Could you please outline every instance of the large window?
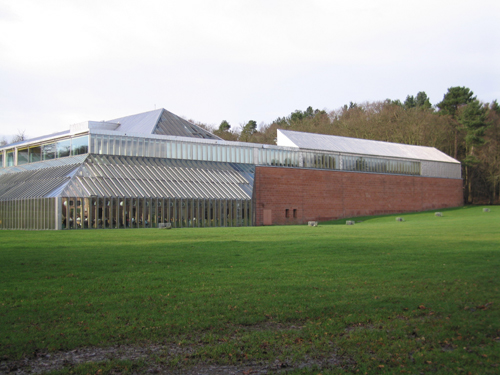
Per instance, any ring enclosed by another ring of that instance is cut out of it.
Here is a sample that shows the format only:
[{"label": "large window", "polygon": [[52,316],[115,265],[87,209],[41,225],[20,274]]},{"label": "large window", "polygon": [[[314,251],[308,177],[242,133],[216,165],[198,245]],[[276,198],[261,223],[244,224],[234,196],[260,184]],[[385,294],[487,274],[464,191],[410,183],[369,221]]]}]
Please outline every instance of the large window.
[{"label": "large window", "polygon": [[42,146],[42,154],[43,160],[48,160],[55,159],[56,157],[56,143],[50,143],[52,144],[47,144]]},{"label": "large window", "polygon": [[37,162],[41,160],[41,146],[35,146],[29,148],[29,161],[30,163]]},{"label": "large window", "polygon": [[6,154],[6,165],[7,167],[11,166],[14,166],[14,150],[8,150]]},{"label": "large window", "polygon": [[0,168],[4,167],[3,166],[3,151],[0,151]]},{"label": "large window", "polygon": [[18,149],[18,158],[17,165],[21,165],[29,163],[29,150],[26,146],[26,148],[20,149]]},{"label": "large window", "polygon": [[[43,160],[48,160],[76,155],[85,154],[89,152],[88,135],[74,138],[62,140],[48,144],[32,146],[23,148],[17,150],[17,165],[20,165],[37,162]],[[10,166],[14,165],[14,155],[13,151],[8,151],[7,160],[7,166]],[[1,160],[0,165],[2,165]]]},{"label": "large window", "polygon": [[88,153],[88,136],[81,136],[83,137],[74,138],[72,139],[71,150],[71,155],[77,155],[84,154]]},{"label": "large window", "polygon": [[71,140],[67,139],[69,140],[64,140],[57,142],[56,146],[57,152],[57,158],[66,157],[70,156],[71,144]]}]

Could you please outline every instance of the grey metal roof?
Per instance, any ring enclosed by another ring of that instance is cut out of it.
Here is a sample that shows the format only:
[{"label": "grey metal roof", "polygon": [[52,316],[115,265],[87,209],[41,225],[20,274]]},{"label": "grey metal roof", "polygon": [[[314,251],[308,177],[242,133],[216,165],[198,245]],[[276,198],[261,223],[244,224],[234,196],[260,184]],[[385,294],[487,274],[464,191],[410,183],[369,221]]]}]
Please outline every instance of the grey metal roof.
[{"label": "grey metal roof", "polygon": [[278,129],[278,145],[283,146],[296,147],[301,149],[329,151],[343,153],[399,158],[433,161],[452,163],[459,163],[458,161],[435,148],[431,147],[402,144],[338,136],[284,130]]},{"label": "grey metal roof", "polygon": [[116,128],[117,131],[139,133],[152,134],[160,117],[163,110],[162,108],[159,109],[142,113],[119,118],[106,121],[112,123],[117,123],[121,124]]},{"label": "grey metal roof", "polygon": [[148,134],[169,135],[210,139],[220,139],[220,138],[180,117],[162,108],[156,110],[115,119],[106,122],[121,124],[115,130],[119,132],[128,133]]}]

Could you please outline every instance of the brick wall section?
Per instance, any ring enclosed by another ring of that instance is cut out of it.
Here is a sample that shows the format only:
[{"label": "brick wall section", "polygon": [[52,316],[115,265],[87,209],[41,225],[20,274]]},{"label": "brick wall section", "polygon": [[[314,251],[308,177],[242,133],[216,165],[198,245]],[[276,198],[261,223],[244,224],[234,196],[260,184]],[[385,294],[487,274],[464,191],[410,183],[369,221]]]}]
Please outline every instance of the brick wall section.
[{"label": "brick wall section", "polygon": [[[411,176],[317,170],[271,167],[256,167],[254,185],[255,225],[263,225],[263,209],[272,209],[272,224],[303,224],[310,220],[321,221],[357,216],[423,211],[427,210],[463,206],[462,180]],[[289,209],[289,218],[285,217],[285,209]],[[297,218],[293,217],[293,209],[297,210]]]}]

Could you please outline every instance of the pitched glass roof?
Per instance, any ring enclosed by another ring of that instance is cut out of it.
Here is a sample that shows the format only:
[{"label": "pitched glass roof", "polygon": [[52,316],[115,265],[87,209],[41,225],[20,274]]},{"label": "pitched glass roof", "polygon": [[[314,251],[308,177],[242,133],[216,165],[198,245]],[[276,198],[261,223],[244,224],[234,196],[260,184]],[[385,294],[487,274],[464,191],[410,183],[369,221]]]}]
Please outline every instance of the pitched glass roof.
[{"label": "pitched glass roof", "polygon": [[0,176],[0,200],[7,199],[64,196],[73,196],[88,197],[92,196],[123,197],[203,198],[210,199],[251,199],[255,166],[246,164],[241,164],[154,158],[96,155],[85,155],[85,160],[75,160],[72,164],[49,166],[38,163],[38,168],[21,171],[11,171]]},{"label": "pitched glass roof", "polygon": [[54,197],[53,191],[68,183],[76,170],[80,167],[80,164],[70,164],[68,165],[55,166],[23,171],[21,172],[6,173],[0,176],[0,200],[26,198],[49,197]]}]

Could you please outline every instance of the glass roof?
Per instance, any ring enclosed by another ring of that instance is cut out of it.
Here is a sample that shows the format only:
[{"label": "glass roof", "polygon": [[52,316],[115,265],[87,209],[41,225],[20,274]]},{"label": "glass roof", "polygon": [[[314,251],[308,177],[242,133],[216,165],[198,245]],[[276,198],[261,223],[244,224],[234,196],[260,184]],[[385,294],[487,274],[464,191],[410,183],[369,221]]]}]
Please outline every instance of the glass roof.
[{"label": "glass roof", "polygon": [[72,164],[53,167],[48,167],[20,172],[8,173],[0,175],[0,200],[42,197],[52,197],[56,195],[51,194],[54,190],[68,183],[76,170],[80,167],[80,164]]},{"label": "glass roof", "polygon": [[58,166],[0,175],[0,200],[39,197],[70,196],[89,197],[93,195],[111,197],[148,197],[218,199],[251,199],[255,167],[251,165],[230,163],[137,157],[98,155],[90,154],[82,163]]}]

